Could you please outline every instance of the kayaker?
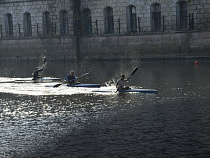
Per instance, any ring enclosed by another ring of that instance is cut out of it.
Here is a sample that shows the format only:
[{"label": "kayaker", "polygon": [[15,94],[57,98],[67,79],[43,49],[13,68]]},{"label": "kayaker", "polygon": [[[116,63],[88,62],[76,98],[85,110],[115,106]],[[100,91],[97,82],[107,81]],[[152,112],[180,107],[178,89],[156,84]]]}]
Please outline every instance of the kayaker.
[{"label": "kayaker", "polygon": [[76,84],[76,80],[78,77],[74,75],[74,70],[71,70],[69,75],[66,76],[63,80],[63,81],[67,82],[68,85],[75,85]]},{"label": "kayaker", "polygon": [[41,74],[39,74],[43,71],[43,67],[41,68],[37,67],[35,71],[32,73],[33,77],[32,81],[33,80],[40,78],[41,78]]},{"label": "kayaker", "polygon": [[125,90],[129,89],[129,86],[125,86],[125,85],[128,80],[129,79],[125,79],[125,75],[123,74],[122,74],[120,79],[117,80],[117,84],[116,85],[117,91],[121,90]]}]

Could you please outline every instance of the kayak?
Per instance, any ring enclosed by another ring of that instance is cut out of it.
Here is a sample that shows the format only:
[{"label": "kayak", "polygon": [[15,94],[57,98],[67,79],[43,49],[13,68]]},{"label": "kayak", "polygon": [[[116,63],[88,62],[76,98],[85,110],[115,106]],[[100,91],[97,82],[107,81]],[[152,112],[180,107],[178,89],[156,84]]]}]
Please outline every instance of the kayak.
[{"label": "kayak", "polygon": [[101,84],[89,84],[77,83],[79,84],[71,85],[66,85],[69,87],[81,87],[94,88],[100,88],[101,86]]},{"label": "kayak", "polygon": [[53,78],[49,77],[46,77],[42,78],[32,79],[32,81],[34,81],[36,83],[43,83],[52,82],[56,82],[61,81],[61,78]]},{"label": "kayak", "polygon": [[20,83],[30,82],[39,83],[46,83],[53,82],[57,82],[61,80],[61,78],[57,78],[47,77],[42,77],[44,78],[31,79],[27,79],[15,80],[15,82]]},{"label": "kayak", "polygon": [[153,93],[157,94],[157,90],[151,89],[129,89],[127,90],[121,90],[117,92],[122,93],[126,93],[133,92],[146,93]]},{"label": "kayak", "polygon": [[120,91],[112,90],[95,90],[91,92],[105,93],[117,92],[120,93],[150,93],[157,94],[157,90],[153,89],[130,89],[126,90],[118,90]]}]

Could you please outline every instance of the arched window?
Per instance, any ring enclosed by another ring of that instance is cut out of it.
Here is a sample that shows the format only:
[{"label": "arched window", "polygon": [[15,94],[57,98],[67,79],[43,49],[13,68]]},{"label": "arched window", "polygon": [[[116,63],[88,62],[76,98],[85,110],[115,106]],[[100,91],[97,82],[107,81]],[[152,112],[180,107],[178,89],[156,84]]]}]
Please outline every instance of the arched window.
[{"label": "arched window", "polygon": [[176,5],[176,15],[177,25],[177,29],[186,29],[187,27],[187,3],[184,1],[180,1],[182,2],[178,2]]},{"label": "arched window", "polygon": [[68,34],[69,30],[68,32],[68,12],[65,10],[61,10],[59,14],[60,18],[60,35],[64,35]]},{"label": "arched window", "polygon": [[83,33],[86,34],[91,34],[92,32],[92,25],[91,14],[91,10],[87,8],[85,9],[83,9],[82,14],[83,28]]},{"label": "arched window", "polygon": [[160,31],[161,29],[161,5],[157,3],[156,3],[152,5],[151,8],[151,19],[152,31]]},{"label": "arched window", "polygon": [[31,18],[31,14],[27,12],[23,14],[23,27],[24,31],[23,29],[24,33],[24,36],[31,36],[32,34]]},{"label": "arched window", "polygon": [[104,9],[105,21],[105,33],[109,34],[113,34],[114,32],[114,26],[113,13],[113,9],[111,7],[107,7]]},{"label": "arched window", "polygon": [[6,37],[10,37],[13,36],[13,26],[12,15],[10,13],[6,13],[8,14],[5,14],[5,29]]},{"label": "arched window", "polygon": [[136,32],[137,30],[137,22],[136,11],[136,7],[132,5],[131,5],[127,7],[127,28],[128,32]]},{"label": "arched window", "polygon": [[46,12],[43,13],[42,23],[43,29],[43,35],[49,35],[50,31],[50,13],[46,11]]}]

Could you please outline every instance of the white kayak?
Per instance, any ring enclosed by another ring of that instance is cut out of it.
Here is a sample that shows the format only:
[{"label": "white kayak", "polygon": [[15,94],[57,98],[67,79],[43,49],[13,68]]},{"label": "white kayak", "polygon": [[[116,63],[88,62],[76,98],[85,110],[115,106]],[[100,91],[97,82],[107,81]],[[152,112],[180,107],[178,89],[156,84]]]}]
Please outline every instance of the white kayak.
[{"label": "white kayak", "polygon": [[61,81],[61,78],[57,78],[47,77],[43,77],[45,78],[40,78],[34,79],[32,80],[36,83],[42,83],[55,82]]},{"label": "white kayak", "polygon": [[74,85],[66,85],[69,87],[81,87],[94,88],[100,88],[101,86],[101,84],[88,84],[78,83]]},{"label": "white kayak", "polygon": [[114,92],[123,93],[152,93],[157,94],[157,90],[153,89],[130,89],[126,90],[122,90],[118,91],[114,90],[94,90],[91,92],[105,93],[110,93]]},{"label": "white kayak", "polygon": [[61,86],[61,85],[69,87],[75,87],[82,88],[80,87],[89,88],[100,88],[101,86],[101,84],[88,84],[78,83],[74,85],[71,85],[59,83],[55,85],[49,85],[45,87],[54,87],[55,88]]},{"label": "white kayak", "polygon": [[47,77],[41,77],[43,78],[29,79],[25,79],[15,80],[15,82],[20,83],[30,82],[39,83],[45,83],[56,82],[61,81],[61,78],[57,78]]}]

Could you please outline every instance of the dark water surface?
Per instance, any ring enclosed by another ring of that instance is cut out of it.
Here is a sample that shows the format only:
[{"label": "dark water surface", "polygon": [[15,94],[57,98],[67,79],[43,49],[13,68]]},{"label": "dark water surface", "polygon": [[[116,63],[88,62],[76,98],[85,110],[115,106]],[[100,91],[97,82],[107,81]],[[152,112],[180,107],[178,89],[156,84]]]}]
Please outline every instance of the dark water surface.
[{"label": "dark water surface", "polygon": [[[43,76],[63,77],[68,73],[70,69],[74,69],[79,76],[86,72],[90,73],[89,78],[81,79],[81,82],[98,83],[105,85],[105,82],[112,84],[124,72],[128,77],[135,66],[140,65],[139,69],[129,81],[129,85],[137,88],[141,87],[154,89],[158,90],[158,94],[119,94],[115,93],[109,94],[77,93],[64,95],[59,93],[59,87],[57,95],[32,95],[13,93],[1,93],[8,86],[0,82],[0,157],[13,158],[33,158],[37,157],[64,158],[96,158],[100,157],[104,158],[109,157],[124,158],[128,157],[134,158],[138,157],[149,158],[177,157],[182,158],[190,157],[195,158],[209,158],[210,152],[210,60],[199,60],[199,65],[195,66],[194,61],[143,61],[136,60],[132,61],[104,61],[92,62],[88,61],[78,62],[47,62],[47,67],[44,69]],[[0,62],[0,78],[8,77],[9,78],[14,77],[23,78],[30,77],[33,70],[38,64],[34,62],[8,62]],[[33,84],[26,84],[24,87],[29,89]]]}]

